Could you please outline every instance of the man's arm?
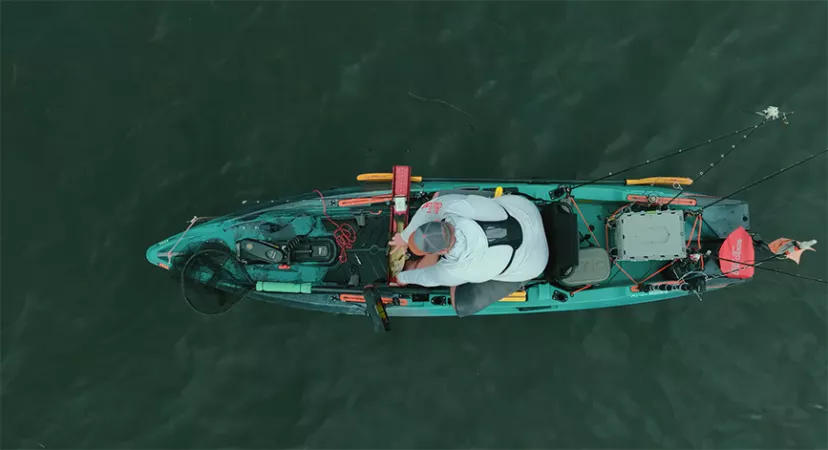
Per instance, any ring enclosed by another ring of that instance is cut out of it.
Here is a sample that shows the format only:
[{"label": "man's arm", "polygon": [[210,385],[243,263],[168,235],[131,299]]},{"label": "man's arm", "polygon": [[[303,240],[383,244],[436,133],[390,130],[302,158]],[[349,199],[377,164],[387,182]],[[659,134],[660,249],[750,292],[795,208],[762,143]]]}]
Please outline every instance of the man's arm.
[{"label": "man's arm", "polygon": [[467,280],[456,276],[445,270],[438,261],[437,264],[423,268],[410,270],[405,270],[399,273],[397,279],[401,282],[407,284],[413,284],[427,287],[448,286],[456,286],[467,282]]}]

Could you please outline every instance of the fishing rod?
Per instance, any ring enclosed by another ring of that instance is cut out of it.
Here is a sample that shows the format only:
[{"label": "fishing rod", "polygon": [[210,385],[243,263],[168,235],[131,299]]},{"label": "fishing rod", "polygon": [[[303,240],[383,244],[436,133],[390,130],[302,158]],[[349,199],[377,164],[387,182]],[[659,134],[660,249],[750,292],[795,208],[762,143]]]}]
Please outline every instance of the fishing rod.
[{"label": "fishing rod", "polygon": [[[402,295],[416,295],[421,294],[444,295],[448,296],[450,293],[448,289],[435,289],[423,287],[418,287],[398,286],[382,283],[372,284],[381,294],[386,294],[393,295],[397,294]],[[345,288],[334,285],[315,285],[310,287],[312,293],[348,294],[356,294],[360,295],[364,292],[364,288]],[[267,293],[269,291],[258,291]]]},{"label": "fishing rod", "polygon": [[[767,267],[760,266],[761,263],[767,261],[774,259],[779,259],[776,257],[772,257],[765,260],[757,264],[752,264],[728,259],[719,257],[714,255],[708,255],[718,260],[723,261],[734,263],[743,266],[751,267],[760,269],[791,276],[812,281],[819,282],[824,284],[828,284],[828,281],[819,278],[815,278],[771,268]],[[735,269],[736,272],[741,269]]]},{"label": "fishing rod", "polygon": [[[649,159],[643,162],[617,172],[611,172],[607,175],[596,179],[581,183],[569,188],[569,191],[585,186],[592,185],[635,169],[685,153],[736,135],[750,131],[751,133],[757,129],[767,124],[780,118],[778,108],[770,107],[760,114],[766,116],[764,120],[758,124],[743,128],[727,134],[701,142],[695,144],[685,148],[680,148],[674,152],[654,159]],[[784,112],[781,117],[786,124],[787,122],[787,116],[795,113],[792,112]]]},{"label": "fishing rod", "polygon": [[[741,144],[747,140],[759,127],[767,123],[767,118],[759,124],[755,126],[735,144],[731,145],[730,149],[726,152],[721,154],[719,159],[713,163],[710,163],[709,168],[703,170],[699,172],[699,176],[692,181],[695,182],[701,179],[705,175],[711,171],[714,167],[720,163]],[[665,207],[670,205],[674,201],[684,193],[681,189],[669,201],[664,204]]]},{"label": "fishing rod", "polygon": [[[764,116],[763,120],[755,126],[735,144],[732,144],[730,148],[727,152],[720,154],[720,157],[716,162],[710,163],[708,168],[699,172],[699,176],[692,181],[694,182],[698,181],[724,160],[731,153],[743,143],[760,127],[772,121],[780,119],[780,113],[777,107],[770,106],[763,111],[756,113]],[[669,205],[683,194],[683,191],[679,190],[680,191],[662,206],[669,206]],[[784,123],[788,125],[787,116],[794,114],[792,113],[782,112],[781,117]]]},{"label": "fishing rod", "polygon": [[744,191],[748,189],[764,182],[787,171],[828,152],[828,147],[827,149],[811,155],[797,162],[766,176],[759,180],[749,184],[701,208],[703,210]]}]

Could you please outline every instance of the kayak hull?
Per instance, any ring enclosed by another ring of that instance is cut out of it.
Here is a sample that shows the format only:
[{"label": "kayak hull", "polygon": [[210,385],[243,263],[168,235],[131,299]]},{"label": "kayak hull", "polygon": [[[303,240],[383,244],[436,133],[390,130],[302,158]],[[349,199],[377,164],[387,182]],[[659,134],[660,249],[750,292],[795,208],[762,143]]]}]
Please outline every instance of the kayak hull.
[{"label": "kayak hull", "polygon": [[[192,252],[205,242],[213,242],[233,250],[241,239],[283,242],[297,236],[307,238],[331,238],[338,223],[352,223],[357,237],[352,248],[333,264],[249,265],[245,269],[251,280],[308,287],[306,292],[265,292],[251,288],[244,298],[289,307],[336,314],[366,315],[365,305],[358,292],[367,283],[378,284],[387,304],[387,315],[394,317],[429,317],[456,316],[445,288],[428,289],[382,285],[386,272],[390,186],[384,183],[367,183],[356,186],[305,194],[277,200],[251,203],[228,215],[192,223],[189,228],[149,247],[145,255],[150,263],[165,269],[176,277]],[[653,274],[665,261],[623,262],[613,265],[610,278],[604,282],[576,289],[566,288],[541,278],[531,281],[519,295],[508,297],[487,307],[474,315],[529,314],[627,306],[694,295],[693,291],[670,275],[670,270]],[[673,197],[680,192],[670,187],[626,185],[622,182],[607,182],[578,187],[570,193],[578,212],[578,227],[583,247],[591,245],[611,249],[611,236],[605,229],[607,218],[619,208],[646,199],[649,206]],[[540,203],[560,200],[558,187],[578,185],[577,181],[523,180],[469,180],[433,179],[411,184],[411,213],[434,193],[460,189],[467,191],[493,191],[501,186],[508,195],[523,195]],[[738,227],[750,228],[748,209],[744,202],[727,199],[704,211],[705,223],[694,236],[696,225],[692,219],[686,220],[684,233],[700,243],[721,241]],[[668,209],[694,211],[719,199],[711,196],[683,191],[678,199]],[[716,290],[740,284],[750,280],[716,276],[716,265],[710,262],[705,290]],[[349,279],[356,272],[360,280]]]}]

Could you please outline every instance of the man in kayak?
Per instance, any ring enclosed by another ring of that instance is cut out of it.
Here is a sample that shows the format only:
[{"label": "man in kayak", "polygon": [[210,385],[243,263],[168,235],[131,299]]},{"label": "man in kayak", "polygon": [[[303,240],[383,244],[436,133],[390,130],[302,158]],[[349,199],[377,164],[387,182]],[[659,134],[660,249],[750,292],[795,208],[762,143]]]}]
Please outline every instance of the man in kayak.
[{"label": "man in kayak", "polygon": [[548,246],[539,210],[529,199],[516,195],[508,195],[492,198],[477,195],[445,194],[422,205],[404,230],[393,237],[391,245],[407,247],[413,254],[422,256],[421,260],[409,262],[397,278],[401,284],[414,284],[428,287],[451,286],[452,302],[459,316],[470,315],[521,288],[524,283],[541,275],[548,262]]}]

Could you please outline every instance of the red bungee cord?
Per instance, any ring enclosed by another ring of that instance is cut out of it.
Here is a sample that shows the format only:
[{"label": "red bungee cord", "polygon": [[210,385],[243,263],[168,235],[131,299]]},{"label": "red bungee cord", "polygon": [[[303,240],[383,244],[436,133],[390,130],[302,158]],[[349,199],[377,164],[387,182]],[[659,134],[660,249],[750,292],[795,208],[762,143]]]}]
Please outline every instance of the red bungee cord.
[{"label": "red bungee cord", "polygon": [[322,203],[323,213],[328,221],[335,227],[333,234],[335,240],[340,249],[339,262],[344,264],[347,260],[347,250],[351,249],[356,239],[356,231],[351,225],[346,223],[342,224],[336,222],[327,214],[324,195],[318,190],[313,191],[318,194]]}]

